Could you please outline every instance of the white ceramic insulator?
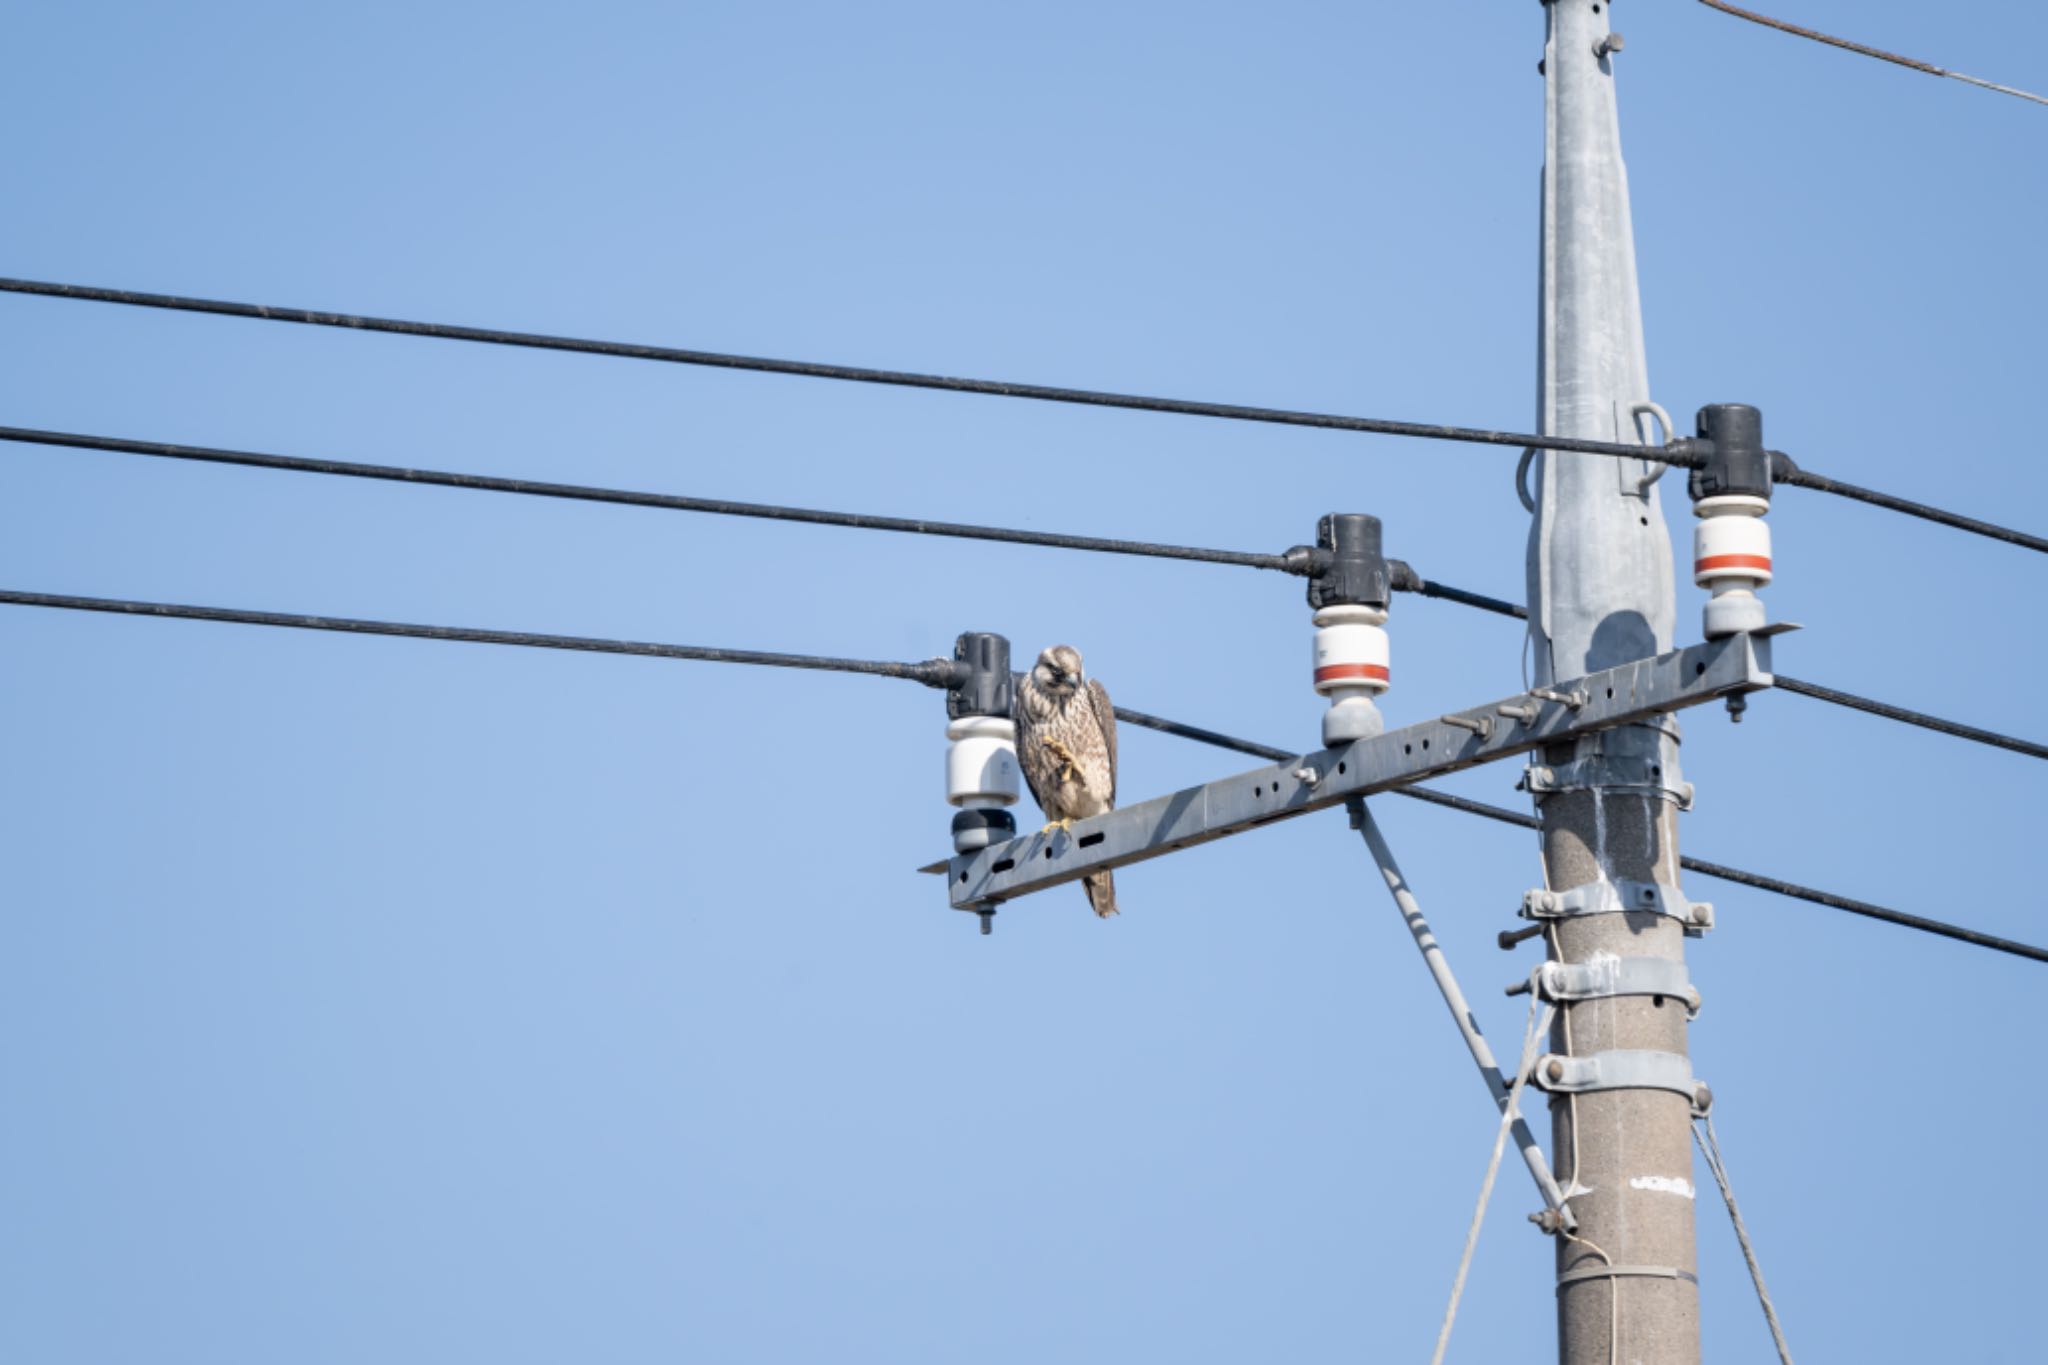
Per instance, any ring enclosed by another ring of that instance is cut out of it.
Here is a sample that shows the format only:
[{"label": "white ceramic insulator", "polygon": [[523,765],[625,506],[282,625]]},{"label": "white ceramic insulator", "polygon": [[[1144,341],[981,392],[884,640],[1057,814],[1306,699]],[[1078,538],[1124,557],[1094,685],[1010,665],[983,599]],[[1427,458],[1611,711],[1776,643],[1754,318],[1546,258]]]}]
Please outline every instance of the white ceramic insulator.
[{"label": "white ceramic insulator", "polygon": [[1762,519],[1770,504],[1760,496],[1732,495],[1699,500],[1695,505],[1694,572],[1696,585],[1710,589],[1713,595],[1704,610],[1704,634],[1709,640],[1764,628],[1767,621],[1765,606],[1755,592],[1773,579],[1771,536],[1768,524]]},{"label": "white ceramic insulator", "polygon": [[1358,605],[1325,606],[1314,614],[1316,629],[1313,650],[1314,689],[1333,698],[1341,693],[1361,693],[1371,698],[1390,687],[1390,654],[1388,634],[1382,627],[1388,616],[1384,609]]},{"label": "white ceramic insulator", "polygon": [[1694,537],[1694,572],[1697,585],[1713,589],[1725,580],[1742,580],[1727,584],[1732,587],[1755,587],[1770,583],[1772,575],[1770,528],[1762,518],[1769,505],[1762,498],[1730,497],[1704,499],[1694,507],[1699,518]]},{"label": "white ceramic insulator", "polygon": [[949,745],[946,761],[947,802],[958,807],[1010,806],[1020,798],[1020,774],[1015,750],[1015,724],[1007,718],[977,716],[954,719],[947,726]]}]

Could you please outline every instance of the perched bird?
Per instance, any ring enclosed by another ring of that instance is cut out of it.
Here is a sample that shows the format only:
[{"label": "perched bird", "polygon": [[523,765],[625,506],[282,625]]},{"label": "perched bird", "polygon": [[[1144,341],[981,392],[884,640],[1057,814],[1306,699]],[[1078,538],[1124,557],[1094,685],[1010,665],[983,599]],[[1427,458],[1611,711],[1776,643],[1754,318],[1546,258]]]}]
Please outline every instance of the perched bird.
[{"label": "perched bird", "polygon": [[[1057,645],[1044,650],[1018,686],[1016,697],[1017,748],[1021,768],[1033,795],[1050,820],[1044,831],[1070,829],[1074,821],[1114,809],[1117,751],[1114,709],[1107,691],[1099,681],[1084,681],[1082,655],[1071,646]],[[1103,918],[1117,913],[1112,873],[1106,871],[1083,878],[1082,885],[1094,913]]]}]

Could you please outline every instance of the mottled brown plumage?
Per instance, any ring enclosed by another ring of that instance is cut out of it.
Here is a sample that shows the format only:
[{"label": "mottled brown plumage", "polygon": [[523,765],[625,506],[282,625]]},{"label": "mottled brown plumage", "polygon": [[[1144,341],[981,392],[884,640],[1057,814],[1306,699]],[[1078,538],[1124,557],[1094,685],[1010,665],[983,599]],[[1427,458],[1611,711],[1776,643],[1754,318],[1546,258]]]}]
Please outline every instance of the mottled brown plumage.
[{"label": "mottled brown plumage", "polygon": [[[1017,692],[1017,744],[1020,766],[1033,795],[1051,822],[1047,830],[1114,809],[1116,775],[1116,733],[1113,706],[1100,681],[1083,682],[1081,654],[1071,646],[1059,645],[1046,649],[1020,683]],[[1112,873],[1104,872],[1084,878],[1082,884],[1092,909],[1102,918],[1117,914]]]}]

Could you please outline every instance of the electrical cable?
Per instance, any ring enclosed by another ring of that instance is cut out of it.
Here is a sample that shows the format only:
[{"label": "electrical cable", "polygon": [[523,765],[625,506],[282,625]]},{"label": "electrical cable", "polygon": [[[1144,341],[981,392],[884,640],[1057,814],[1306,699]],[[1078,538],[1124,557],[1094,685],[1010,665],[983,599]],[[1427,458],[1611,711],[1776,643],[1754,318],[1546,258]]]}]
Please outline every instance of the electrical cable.
[{"label": "electrical cable", "polygon": [[898,371],[385,318],[0,277],[0,292],[442,339],[902,387],[1211,418],[1519,448],[1526,447],[1602,455],[1693,468],[1701,462],[1697,455],[1629,444],[1340,415]]},{"label": "electrical cable", "polygon": [[234,450],[0,426],[1,441],[287,471],[731,516],[1193,561],[1306,574],[1313,561],[1308,555],[1263,554],[1031,531],[928,520],[820,510],[728,500]]},{"label": "electrical cable", "polygon": [[949,685],[956,667],[949,660],[903,663],[459,627],[450,627],[284,613],[0,590],[0,604],[370,635],[515,646],[875,675],[912,680],[940,689]]},{"label": "electrical cable", "polygon": [[1700,0],[1710,8],[1766,27],[1935,76],[1950,78],[2040,104],[2048,104],[2048,98],[1943,68],[1908,57],[1808,29],[1737,7],[1722,0]]},{"label": "electrical cable", "polygon": [[1951,721],[1829,688],[1777,673],[1773,675],[1777,689],[1947,735],[2041,759],[2048,759],[2048,746],[2008,735]]},{"label": "electrical cable", "polygon": [[[1485,445],[1587,453],[1691,469],[1703,466],[1705,456],[1681,443],[1661,447],[1341,415],[879,369],[339,313],[99,287],[0,277],[0,292],[346,329],[950,392]],[[2048,540],[1801,470],[1788,470],[1784,483],[1833,493],[2047,553]]]},{"label": "electrical cable", "polygon": [[[36,429],[0,426],[0,441],[302,473],[729,516],[1177,560],[1277,571],[1304,577],[1315,576],[1324,561],[1323,552],[1303,545],[1282,553],[1247,552],[827,510],[364,463]],[[1421,578],[1408,564],[1397,559],[1388,561],[1393,589],[1511,614],[1522,614],[1513,604]]]},{"label": "electrical cable", "polygon": [[2031,534],[1948,511],[1915,501],[1876,491],[1800,468],[1793,468],[1774,478],[1777,483],[1831,494],[2038,552],[2048,553],[2048,538]]},{"label": "electrical cable", "polygon": [[[478,643],[875,675],[911,680],[936,689],[952,686],[959,666],[948,660],[894,662],[382,621],[2,590],[0,604],[394,637]],[[1702,860],[1685,855],[1680,865],[1709,876],[2046,963],[2048,950]],[[1297,757],[1296,753],[1253,743],[1118,706],[1117,717],[1131,724],[1276,761]],[[1534,817],[1429,789],[1402,787],[1395,794],[1527,828],[1542,828]]]},{"label": "electrical cable", "polygon": [[[1687,870],[1772,893],[2048,964],[2048,949],[1895,910],[1683,854],[1679,864]],[[1120,721],[1279,763],[1300,757],[1298,752],[1262,745],[1122,707],[1115,708]],[[1537,817],[1424,787],[1406,786],[1392,790],[1395,795],[1539,832],[1543,826]]]},{"label": "electrical cable", "polygon": [[[1954,737],[2038,758],[2048,760],[2048,745],[1953,721],[1797,679],[1780,673],[1773,675],[1777,689]],[[1404,584],[1397,579],[1397,585],[1426,597],[1439,598],[1514,619],[1527,620],[1527,609],[1517,604],[1416,578]]]}]

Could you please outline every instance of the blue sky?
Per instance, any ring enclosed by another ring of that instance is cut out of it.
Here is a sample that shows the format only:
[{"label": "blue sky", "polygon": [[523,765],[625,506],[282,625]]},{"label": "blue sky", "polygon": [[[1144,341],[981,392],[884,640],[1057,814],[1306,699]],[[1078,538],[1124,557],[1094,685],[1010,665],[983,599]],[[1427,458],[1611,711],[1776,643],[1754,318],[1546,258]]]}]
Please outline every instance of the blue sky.
[{"label": "blue sky", "polygon": [[[1097,924],[1071,889],[1012,907],[987,940],[913,869],[946,851],[941,697],[899,682],[5,609],[0,615],[4,944],[0,944],[0,1355],[19,1361],[1326,1361],[1426,1355],[1492,1136],[1490,1110],[1399,923],[1340,814],[1293,822],[1124,873],[1119,921]],[[2,274],[925,370],[1520,429],[1533,420],[1539,6],[404,5],[78,5],[25,9],[12,25]],[[1519,596],[1526,523],[1499,452],[327,332],[0,297],[0,422],[1267,551],[1298,543],[1333,509],[1383,516],[1389,550],[1448,583]],[[1279,575],[334,481],[22,447],[0,452],[0,584],[23,589],[889,658],[929,658],[967,628],[1078,645],[1121,702],[1279,745],[1315,743],[1301,585]],[[1816,470],[2041,529],[2048,519],[2038,420],[2045,111],[1757,30],[1694,5],[1627,3],[1620,78],[1655,396],[1681,418],[1706,401],[1759,404],[1770,440]],[[2041,967],[1698,879],[1722,926],[1691,955],[1707,1008],[1692,1033],[1734,1175],[1800,1360],[2021,1361],[2038,1338]],[[2042,941],[2033,764],[1783,696],[1687,720],[1688,852]],[[1786,672],[2039,738],[2038,557],[1792,490],[1774,512]],[[1505,1047],[1521,1015],[1496,989],[1528,969],[1491,945],[1540,869],[1527,834],[1387,799],[1375,807],[1490,1030]],[[2048,12],[1803,0],[1787,17],[2017,85],[2048,85]],[[1453,1358],[1541,1359],[1551,1351],[1550,1247],[1520,1220],[1534,1194],[1508,1169],[1473,1273]],[[1520,677],[1513,623],[1406,599],[1393,614],[1393,724],[1506,694]],[[1724,1218],[1700,1206],[1705,1343],[1714,1359],[1760,1359],[1769,1347]],[[1247,766],[1164,736],[1124,738],[1126,800]],[[1453,788],[1519,805],[1502,766]]]}]

